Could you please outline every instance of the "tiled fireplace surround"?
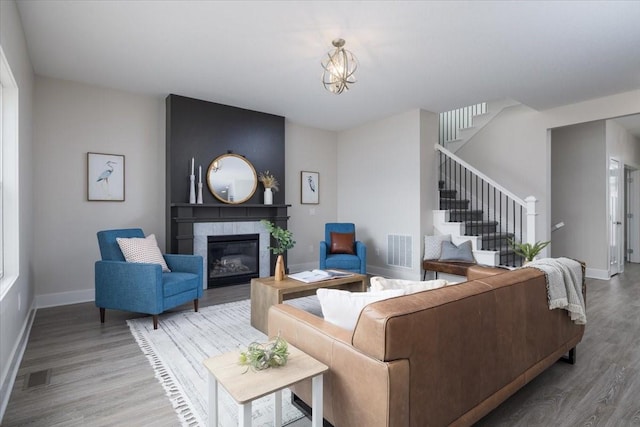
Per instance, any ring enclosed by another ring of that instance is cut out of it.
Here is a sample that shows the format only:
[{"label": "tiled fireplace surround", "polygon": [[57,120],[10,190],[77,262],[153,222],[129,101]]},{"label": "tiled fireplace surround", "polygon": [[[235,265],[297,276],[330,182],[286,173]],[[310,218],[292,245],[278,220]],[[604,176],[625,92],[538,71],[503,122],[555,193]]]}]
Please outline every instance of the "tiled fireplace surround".
[{"label": "tiled fireplace surround", "polygon": [[268,248],[271,244],[271,237],[260,221],[264,219],[286,229],[288,220],[287,210],[290,205],[239,204],[235,205],[223,204],[205,204],[197,205],[185,203],[176,203],[171,205],[171,215],[169,221],[168,240],[167,245],[171,253],[201,255],[204,261],[203,270],[206,274],[203,278],[203,288],[208,288],[208,266],[207,262],[208,250],[208,236],[213,236],[247,234],[259,234],[259,277],[267,277],[273,274],[273,269],[275,265],[276,256],[270,253]]},{"label": "tiled fireplace surround", "polygon": [[270,237],[268,232],[262,224],[258,221],[240,221],[236,222],[209,222],[195,223],[193,229],[193,253],[202,256],[204,261],[203,271],[205,272],[203,279],[203,288],[207,289],[207,275],[208,269],[207,265],[208,243],[207,236],[214,236],[248,234],[259,234],[259,273],[260,277],[268,277],[270,274],[270,253],[269,248]]}]

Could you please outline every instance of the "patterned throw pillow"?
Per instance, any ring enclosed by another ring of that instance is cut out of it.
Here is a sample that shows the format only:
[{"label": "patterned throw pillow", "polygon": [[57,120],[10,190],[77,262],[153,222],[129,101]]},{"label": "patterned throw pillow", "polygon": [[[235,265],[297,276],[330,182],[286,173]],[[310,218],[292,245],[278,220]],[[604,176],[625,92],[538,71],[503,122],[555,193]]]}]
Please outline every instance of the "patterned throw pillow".
[{"label": "patterned throw pillow", "polygon": [[472,250],[472,244],[470,240],[463,242],[457,246],[451,242],[442,242],[441,255],[438,261],[447,261],[460,262],[475,263],[475,261]]},{"label": "patterned throw pillow", "polygon": [[440,259],[442,242],[445,241],[451,242],[451,235],[437,235],[433,236],[424,236],[424,255],[423,260],[436,260]]},{"label": "patterned throw pillow", "polygon": [[160,264],[163,272],[168,272],[172,271],[168,267],[159,248],[154,234],[151,234],[145,238],[115,238],[127,262]]}]

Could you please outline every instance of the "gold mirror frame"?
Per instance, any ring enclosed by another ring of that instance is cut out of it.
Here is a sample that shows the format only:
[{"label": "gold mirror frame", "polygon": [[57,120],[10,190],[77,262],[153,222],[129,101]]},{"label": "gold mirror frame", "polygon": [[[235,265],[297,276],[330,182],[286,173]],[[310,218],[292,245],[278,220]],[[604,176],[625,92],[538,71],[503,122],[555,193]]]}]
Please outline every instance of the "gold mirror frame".
[{"label": "gold mirror frame", "polygon": [[206,178],[210,192],[219,200],[225,203],[232,204],[238,204],[243,203],[250,199],[255,193],[257,186],[257,175],[254,167],[247,159],[242,156],[235,154],[224,154],[219,156],[209,165]]}]

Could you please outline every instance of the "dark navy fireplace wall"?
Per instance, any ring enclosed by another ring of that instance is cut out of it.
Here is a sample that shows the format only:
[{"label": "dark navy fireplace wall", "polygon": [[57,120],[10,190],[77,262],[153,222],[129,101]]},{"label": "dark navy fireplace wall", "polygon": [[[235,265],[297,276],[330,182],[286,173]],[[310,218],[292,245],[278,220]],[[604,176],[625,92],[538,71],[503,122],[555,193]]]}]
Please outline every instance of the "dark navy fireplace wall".
[{"label": "dark navy fireplace wall", "polygon": [[[196,174],[199,164],[203,169],[203,203],[222,203],[211,194],[206,184],[204,176],[211,162],[220,155],[230,152],[243,156],[252,163],[258,173],[267,170],[273,173],[281,184],[285,182],[285,150],[284,117],[214,103],[171,94],[166,99],[166,134],[167,202],[172,203],[181,203],[189,201],[189,180],[191,157],[195,158]],[[285,200],[285,188],[281,185],[279,191],[274,193],[273,204],[283,204]],[[260,185],[255,194],[247,203],[262,203],[263,189]]]},{"label": "dark navy fireplace wall", "polygon": [[[237,216],[274,220],[286,229],[285,187],[285,148],[284,117],[248,110],[172,94],[166,98],[166,226],[167,250],[176,253],[191,253],[192,249],[186,249],[185,243],[192,240],[192,225],[194,221],[231,221]],[[262,213],[263,189],[260,183],[252,198],[241,205],[227,205],[215,198],[208,189],[205,178],[208,167],[215,158],[229,152],[243,156],[252,163],[257,173],[268,170],[280,181],[280,191],[274,193],[273,207]],[[189,177],[192,157],[195,158],[195,171],[197,176],[199,164],[203,171],[203,204],[194,209],[188,209],[189,191]]]}]

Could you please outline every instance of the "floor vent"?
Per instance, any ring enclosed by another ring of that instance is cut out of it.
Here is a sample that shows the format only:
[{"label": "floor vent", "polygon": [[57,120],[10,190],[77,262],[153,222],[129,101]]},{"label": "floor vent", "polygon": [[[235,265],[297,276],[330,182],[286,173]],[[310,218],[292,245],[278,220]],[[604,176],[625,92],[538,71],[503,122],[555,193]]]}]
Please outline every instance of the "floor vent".
[{"label": "floor vent", "polygon": [[392,235],[388,235],[387,260],[387,264],[389,265],[410,268],[412,268],[412,236],[404,235]]},{"label": "floor vent", "polygon": [[26,389],[48,385],[50,381],[51,369],[48,369],[29,373],[25,380],[25,389]]}]

